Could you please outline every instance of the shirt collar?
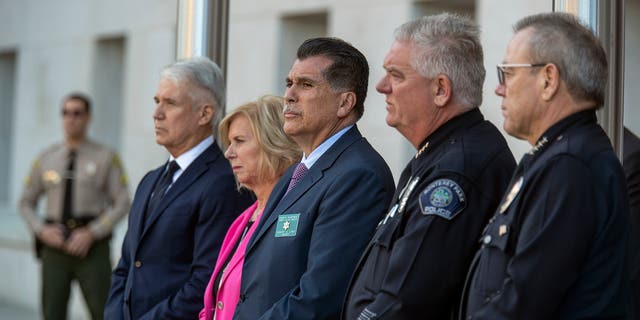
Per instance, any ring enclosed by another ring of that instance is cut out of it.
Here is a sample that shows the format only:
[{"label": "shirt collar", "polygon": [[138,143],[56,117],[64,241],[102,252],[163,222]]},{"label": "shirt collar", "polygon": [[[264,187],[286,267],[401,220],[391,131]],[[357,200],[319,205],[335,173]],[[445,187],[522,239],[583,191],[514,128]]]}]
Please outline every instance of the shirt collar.
[{"label": "shirt collar", "polygon": [[567,129],[575,124],[588,122],[597,123],[596,110],[590,109],[574,113],[562,119],[554,124],[545,131],[537,141],[536,145],[527,153],[533,155],[539,152],[540,150],[545,148],[549,141],[557,140]]},{"label": "shirt collar", "polygon": [[78,154],[80,150],[85,149],[86,149],[89,144],[89,141],[90,140],[86,139],[81,143],[74,149],[69,148],[69,147],[65,142],[64,145],[64,149],[68,154],[71,150],[75,150],[76,151],[76,155]]},{"label": "shirt collar", "polygon": [[418,151],[415,156],[417,159],[427,148],[431,149],[438,145],[444,141],[447,141],[453,138],[453,133],[460,128],[467,128],[485,119],[478,108],[474,108],[451,119],[442,125],[424,140],[419,146]]},{"label": "shirt collar", "polygon": [[201,154],[210,146],[214,143],[214,139],[212,136],[208,136],[198,144],[186,152],[182,154],[176,158],[170,155],[169,162],[175,160],[180,167],[181,168],[175,172],[173,181],[177,180],[177,179],[196,158]]},{"label": "shirt collar", "polygon": [[342,129],[327,139],[310,153],[309,155],[304,154],[301,161],[309,170],[318,159],[342,136],[351,128],[355,125],[352,124]]}]

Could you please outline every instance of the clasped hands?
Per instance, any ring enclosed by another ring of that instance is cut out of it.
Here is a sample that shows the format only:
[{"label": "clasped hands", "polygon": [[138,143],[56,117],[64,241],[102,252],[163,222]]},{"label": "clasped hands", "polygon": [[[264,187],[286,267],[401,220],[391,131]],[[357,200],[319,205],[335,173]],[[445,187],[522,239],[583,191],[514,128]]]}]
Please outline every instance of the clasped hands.
[{"label": "clasped hands", "polygon": [[63,227],[55,224],[46,224],[37,235],[40,240],[50,247],[57,248],[67,253],[67,254],[82,258],[86,256],[94,241],[94,235],[88,227],[81,227],[72,230],[67,240],[65,240]]}]

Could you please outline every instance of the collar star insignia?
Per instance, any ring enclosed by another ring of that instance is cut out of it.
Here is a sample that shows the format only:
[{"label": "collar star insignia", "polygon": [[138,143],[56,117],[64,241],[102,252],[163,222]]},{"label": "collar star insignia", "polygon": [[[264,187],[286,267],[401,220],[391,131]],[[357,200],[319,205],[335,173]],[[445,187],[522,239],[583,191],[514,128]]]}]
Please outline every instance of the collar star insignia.
[{"label": "collar star insignia", "polygon": [[546,137],[542,137],[536,144],[528,153],[528,154],[533,155],[548,142],[548,139]]},{"label": "collar star insignia", "polygon": [[427,147],[429,146],[429,142],[428,141],[425,145],[418,150],[414,157],[416,160],[425,150],[426,152]]}]

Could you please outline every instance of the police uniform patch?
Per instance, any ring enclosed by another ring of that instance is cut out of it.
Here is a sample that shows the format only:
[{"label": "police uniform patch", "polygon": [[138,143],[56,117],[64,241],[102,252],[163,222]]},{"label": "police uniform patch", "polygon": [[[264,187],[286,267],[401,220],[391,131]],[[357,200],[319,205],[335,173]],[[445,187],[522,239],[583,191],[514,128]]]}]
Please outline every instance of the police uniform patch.
[{"label": "police uniform patch", "polygon": [[439,179],[430,184],[420,193],[419,200],[421,210],[424,215],[436,215],[449,220],[453,219],[456,215],[466,207],[466,198],[463,190],[456,182],[450,179]]},{"label": "police uniform patch", "polygon": [[128,178],[122,165],[118,155],[114,155],[113,160],[112,158],[113,164],[113,166],[121,170],[121,174],[120,178],[122,185],[127,185],[128,181]]}]

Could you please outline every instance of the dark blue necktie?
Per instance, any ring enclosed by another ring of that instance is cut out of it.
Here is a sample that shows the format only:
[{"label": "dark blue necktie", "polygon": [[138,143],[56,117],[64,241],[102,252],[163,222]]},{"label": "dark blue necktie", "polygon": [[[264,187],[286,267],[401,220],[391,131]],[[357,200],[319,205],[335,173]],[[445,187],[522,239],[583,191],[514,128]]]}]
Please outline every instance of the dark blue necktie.
[{"label": "dark blue necktie", "polygon": [[169,163],[168,167],[163,174],[157,183],[150,198],[146,212],[147,212],[147,217],[154,212],[168,188],[172,182],[174,173],[180,168],[178,164],[174,160]]}]

